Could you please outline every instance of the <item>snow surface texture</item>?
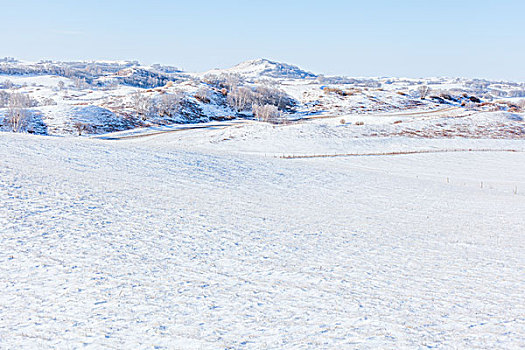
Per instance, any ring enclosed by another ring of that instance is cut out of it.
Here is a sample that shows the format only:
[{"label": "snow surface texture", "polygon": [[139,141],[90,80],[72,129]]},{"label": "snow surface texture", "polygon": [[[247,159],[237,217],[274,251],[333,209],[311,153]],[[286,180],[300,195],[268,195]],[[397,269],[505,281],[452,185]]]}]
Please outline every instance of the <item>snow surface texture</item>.
[{"label": "snow surface texture", "polygon": [[[116,141],[0,133],[0,284],[0,348],[189,348],[313,348],[523,348],[525,344],[524,268],[525,152],[467,152],[368,157],[285,159],[262,155],[279,138],[281,147],[273,146],[274,155],[288,152],[305,131],[315,153],[330,153],[336,143],[343,152],[362,152],[380,149],[512,148],[523,151],[522,140],[416,140],[412,138],[346,138],[334,131],[333,142],[311,136],[320,129],[286,127],[264,131],[257,147],[249,148],[239,135],[257,140],[258,132],[250,125],[220,129],[190,130]],[[227,131],[238,137],[226,140],[218,136]],[[308,150],[303,142],[298,143],[297,152]]]}]

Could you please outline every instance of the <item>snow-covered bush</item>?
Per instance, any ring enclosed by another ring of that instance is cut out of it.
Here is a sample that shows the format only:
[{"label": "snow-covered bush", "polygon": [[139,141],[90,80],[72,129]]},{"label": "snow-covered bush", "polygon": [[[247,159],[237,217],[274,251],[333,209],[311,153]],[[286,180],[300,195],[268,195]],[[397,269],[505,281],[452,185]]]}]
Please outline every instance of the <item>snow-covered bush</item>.
[{"label": "snow-covered bush", "polygon": [[201,86],[197,91],[194,96],[196,99],[203,103],[210,103],[212,98],[213,94],[210,88],[205,86]]},{"label": "snow-covered bush", "polygon": [[525,111],[525,99],[522,99],[517,102],[517,106],[519,107],[521,111]]},{"label": "snow-covered bush", "polygon": [[254,104],[252,107],[252,112],[254,116],[259,120],[276,123],[281,123],[281,114],[277,107],[278,106],[271,105],[265,104],[267,105],[260,105]]},{"label": "snow-covered bush", "polygon": [[135,116],[137,120],[145,121],[153,117],[173,117],[180,112],[184,99],[184,93],[179,91],[173,93],[169,93],[162,94],[153,98],[149,96],[145,93],[140,91],[136,91],[131,96],[132,108],[135,113]]}]

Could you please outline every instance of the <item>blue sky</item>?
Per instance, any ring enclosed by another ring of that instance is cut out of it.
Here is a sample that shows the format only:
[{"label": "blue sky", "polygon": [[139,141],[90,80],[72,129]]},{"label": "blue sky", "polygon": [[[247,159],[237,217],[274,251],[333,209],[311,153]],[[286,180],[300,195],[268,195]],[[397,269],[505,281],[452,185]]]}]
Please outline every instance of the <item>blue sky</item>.
[{"label": "blue sky", "polygon": [[460,76],[525,81],[525,0],[474,1],[468,0],[412,1],[346,0],[290,1],[258,0],[177,1],[91,0],[47,1],[0,0],[0,28],[2,35],[0,55],[29,60],[50,59],[64,60],[83,59],[136,59],[145,63],[171,64],[189,71],[202,71],[217,67],[225,68],[245,60],[262,57],[294,64],[317,73],[359,76]]}]

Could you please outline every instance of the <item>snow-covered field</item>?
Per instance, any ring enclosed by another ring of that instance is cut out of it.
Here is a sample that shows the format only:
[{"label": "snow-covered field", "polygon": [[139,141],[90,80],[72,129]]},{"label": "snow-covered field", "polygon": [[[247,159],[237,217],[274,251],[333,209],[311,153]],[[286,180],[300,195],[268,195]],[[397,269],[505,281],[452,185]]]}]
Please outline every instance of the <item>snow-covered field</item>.
[{"label": "snow-covered field", "polygon": [[[313,348],[466,348],[505,349],[525,347],[525,236],[525,147],[521,140],[417,139],[405,137],[357,137],[343,125],[324,121],[279,127],[253,123],[222,128],[183,131],[119,140],[38,136],[0,132],[0,348],[213,348]],[[467,152],[301,159],[284,159],[273,156],[292,153],[363,153],[381,150],[445,150],[450,149],[512,149],[517,152]]]}]

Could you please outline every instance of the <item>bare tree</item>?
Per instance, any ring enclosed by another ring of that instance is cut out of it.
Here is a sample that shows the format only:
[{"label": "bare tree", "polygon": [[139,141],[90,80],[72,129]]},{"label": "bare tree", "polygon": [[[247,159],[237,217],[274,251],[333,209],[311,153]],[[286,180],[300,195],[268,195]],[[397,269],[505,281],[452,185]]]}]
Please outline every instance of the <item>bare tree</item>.
[{"label": "bare tree", "polygon": [[137,91],[131,94],[131,99],[136,116],[137,119],[146,120],[150,116],[152,107],[152,103],[151,98],[146,95],[140,91]]},{"label": "bare tree", "polygon": [[77,77],[73,78],[74,85],[76,89],[81,90],[86,88],[89,86],[86,81],[85,78],[75,78]]},{"label": "bare tree", "polygon": [[250,88],[241,86],[242,87],[235,87],[228,93],[227,98],[227,102],[229,106],[238,111],[243,111],[247,109],[251,106],[253,99],[253,92]]},{"label": "bare tree", "polygon": [[244,86],[235,87],[227,94],[227,102],[229,106],[238,111],[243,111],[248,110],[253,104],[260,106],[271,105],[275,106],[280,110],[286,110],[294,106],[295,101],[283,91],[274,87],[267,85],[260,85],[253,88],[254,89]]},{"label": "bare tree", "polygon": [[221,79],[218,75],[209,73],[205,75],[204,76],[202,80],[202,81],[208,84],[217,88],[221,88],[222,87],[221,84],[222,80]]},{"label": "bare tree", "polygon": [[28,120],[30,115],[27,109],[31,104],[30,99],[26,95],[19,93],[12,93],[9,98],[8,104],[7,119],[7,125],[15,132],[19,132],[23,130],[27,125]]},{"label": "bare tree", "polygon": [[184,97],[184,95],[181,91],[177,91],[172,94],[164,94],[154,101],[155,111],[159,116],[166,116],[171,117],[176,114],[179,113],[181,108]]},{"label": "bare tree", "polygon": [[227,89],[231,91],[239,86],[243,83],[243,81],[242,77],[238,74],[228,74],[223,77],[220,77],[224,80],[224,84]]},{"label": "bare tree", "polygon": [[255,93],[255,99],[257,104],[262,105],[268,104],[272,105],[277,106],[279,110],[285,110],[291,107],[295,104],[294,100],[283,91],[273,86],[268,84],[256,86]]},{"label": "bare tree", "polygon": [[421,99],[425,99],[425,97],[429,94],[430,90],[430,88],[428,86],[424,85],[418,87],[418,92],[420,96]]},{"label": "bare tree", "polygon": [[77,122],[73,125],[76,130],[77,130],[78,134],[78,136],[81,136],[83,132],[89,130],[89,126],[85,123],[79,122]]},{"label": "bare tree", "polygon": [[201,86],[197,91],[194,96],[195,98],[203,103],[210,103],[212,98],[212,93],[209,87],[205,86]]}]

